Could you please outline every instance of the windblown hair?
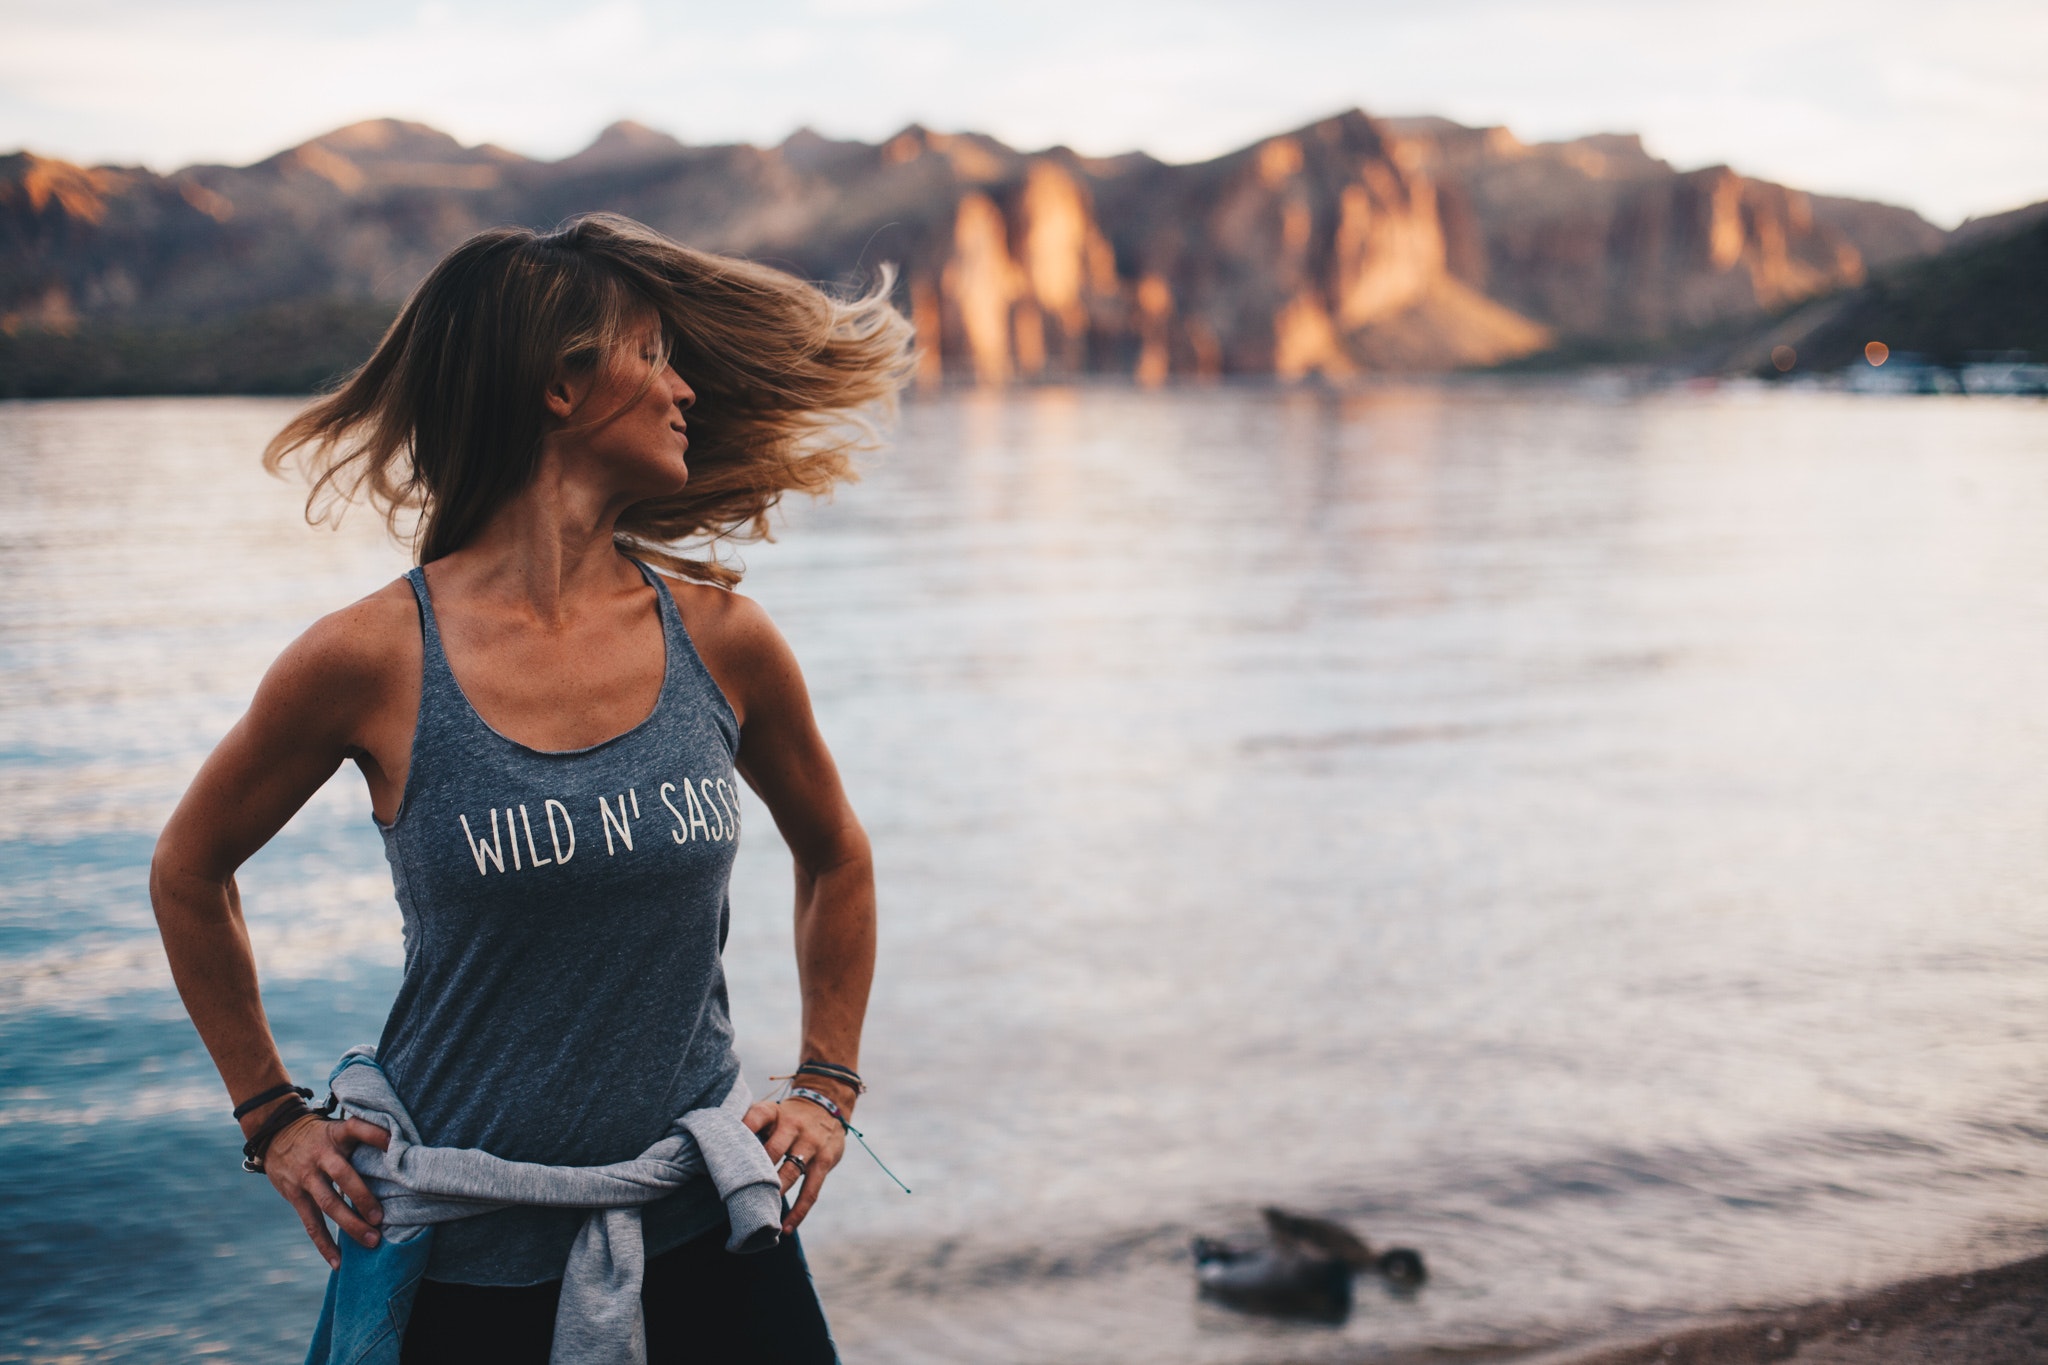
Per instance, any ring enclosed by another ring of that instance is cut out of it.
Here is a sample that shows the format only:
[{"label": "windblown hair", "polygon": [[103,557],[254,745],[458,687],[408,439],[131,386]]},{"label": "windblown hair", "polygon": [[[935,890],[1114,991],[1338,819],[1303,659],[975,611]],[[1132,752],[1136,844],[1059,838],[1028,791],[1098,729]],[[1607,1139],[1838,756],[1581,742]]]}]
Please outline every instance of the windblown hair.
[{"label": "windblown hair", "polygon": [[870,446],[913,365],[910,323],[887,302],[888,276],[869,294],[845,301],[769,267],[688,248],[622,216],[591,213],[548,233],[506,227],[477,234],[450,252],[415,290],[369,360],[332,392],[313,401],[266,446],[263,464],[274,474],[296,455],[311,481],[306,518],[318,524],[364,496],[423,564],[458,550],[535,476],[551,420],[543,394],[559,376],[600,367],[650,311],[659,318],[668,359],[698,395],[690,411],[689,480],[680,493],[634,505],[619,520],[615,537],[623,549],[694,579],[731,587],[741,573],[715,557],[716,543],[769,538],[768,514],[786,492],[821,494],[854,475],[851,456]]}]

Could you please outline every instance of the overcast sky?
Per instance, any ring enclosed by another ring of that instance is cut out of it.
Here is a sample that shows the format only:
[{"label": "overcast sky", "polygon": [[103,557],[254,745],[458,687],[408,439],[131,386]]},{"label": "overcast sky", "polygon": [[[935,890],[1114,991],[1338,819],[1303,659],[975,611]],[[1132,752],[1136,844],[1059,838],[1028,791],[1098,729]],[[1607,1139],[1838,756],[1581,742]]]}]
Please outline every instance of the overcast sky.
[{"label": "overcast sky", "polygon": [[1204,0],[728,0],[720,5],[641,0],[308,4],[261,0],[0,0],[0,149],[169,169],[197,161],[248,162],[351,120],[396,115],[543,158],[568,154],[615,118],[631,117],[691,141],[777,141],[798,126],[875,140],[914,120],[945,130],[980,129],[1026,149],[1062,142],[1094,154],[1141,148],[1173,160],[1203,158],[1351,105],[1379,114],[1438,113],[1469,123],[1504,123],[1528,140],[1639,130],[1652,151],[1685,168],[1718,162],[1802,188],[1906,202],[1942,224],[2048,197],[2048,8],[2042,0],[1865,1],[1723,0],[1713,5],[1621,0],[1509,3],[1504,0],[1259,0],[1259,4]]}]

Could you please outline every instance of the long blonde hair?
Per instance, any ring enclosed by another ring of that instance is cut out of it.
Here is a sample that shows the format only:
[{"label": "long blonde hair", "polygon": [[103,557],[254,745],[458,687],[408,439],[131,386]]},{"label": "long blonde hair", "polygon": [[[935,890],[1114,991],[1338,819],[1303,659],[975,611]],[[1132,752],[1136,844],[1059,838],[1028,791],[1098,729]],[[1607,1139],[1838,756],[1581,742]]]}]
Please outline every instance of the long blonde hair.
[{"label": "long blonde hair", "polygon": [[658,316],[670,362],[694,389],[688,483],[680,493],[633,506],[619,519],[615,538],[623,549],[695,579],[731,586],[741,571],[714,556],[716,543],[768,538],[770,511],[787,491],[821,494],[854,475],[850,457],[869,445],[914,367],[911,324],[887,302],[888,277],[867,295],[841,300],[773,268],[691,249],[621,216],[590,213],[548,233],[505,227],[477,234],[450,252],[415,290],[371,357],[333,392],[315,400],[269,442],[263,464],[275,474],[296,456],[310,480],[307,520],[325,521],[360,496],[370,501],[423,564],[458,549],[535,475],[548,425],[544,389],[563,371],[585,372],[601,363],[649,310]]}]

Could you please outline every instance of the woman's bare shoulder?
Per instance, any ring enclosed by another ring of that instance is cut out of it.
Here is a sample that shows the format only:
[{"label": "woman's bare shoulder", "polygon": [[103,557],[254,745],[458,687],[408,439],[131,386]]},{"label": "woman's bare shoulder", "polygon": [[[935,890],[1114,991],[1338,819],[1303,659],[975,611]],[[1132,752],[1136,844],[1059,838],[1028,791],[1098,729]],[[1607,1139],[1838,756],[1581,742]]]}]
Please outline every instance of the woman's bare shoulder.
[{"label": "woman's bare shoulder", "polygon": [[728,640],[776,630],[766,611],[757,601],[736,591],[716,585],[664,576],[687,630],[699,645],[716,640]]},{"label": "woman's bare shoulder", "polygon": [[376,591],[315,621],[283,651],[265,684],[284,683],[296,690],[309,689],[340,701],[335,692],[349,693],[348,700],[365,700],[381,695],[388,686],[418,677],[422,652],[420,617],[416,598],[405,579],[397,579]]},{"label": "woman's bare shoulder", "polygon": [[744,724],[747,716],[773,688],[785,687],[798,672],[794,655],[767,612],[756,600],[724,587],[669,578],[667,582],[694,647]]}]

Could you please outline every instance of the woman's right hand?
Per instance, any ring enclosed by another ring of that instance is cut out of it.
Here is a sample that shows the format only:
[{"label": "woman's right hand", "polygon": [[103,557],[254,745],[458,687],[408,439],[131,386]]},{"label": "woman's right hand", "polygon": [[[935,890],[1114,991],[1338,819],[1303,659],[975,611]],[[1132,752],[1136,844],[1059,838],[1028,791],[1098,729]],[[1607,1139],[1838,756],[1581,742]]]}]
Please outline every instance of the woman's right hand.
[{"label": "woman's right hand", "polygon": [[363,1119],[331,1120],[310,1114],[285,1128],[273,1139],[263,1157],[264,1172],[281,1195],[293,1206],[313,1243],[331,1268],[340,1268],[340,1255],[325,1223],[330,1217],[346,1234],[365,1247],[375,1247],[381,1238],[373,1226],[382,1222],[382,1208],[348,1158],[360,1144],[388,1149],[389,1132]]}]

